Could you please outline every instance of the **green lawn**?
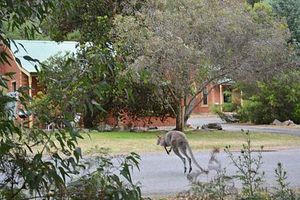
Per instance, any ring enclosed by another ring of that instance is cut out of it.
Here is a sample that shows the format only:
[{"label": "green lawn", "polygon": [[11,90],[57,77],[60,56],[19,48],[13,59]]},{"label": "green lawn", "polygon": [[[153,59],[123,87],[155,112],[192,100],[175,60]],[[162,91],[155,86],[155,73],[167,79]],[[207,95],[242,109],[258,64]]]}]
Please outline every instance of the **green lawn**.
[{"label": "green lawn", "polygon": [[[152,152],[164,152],[163,148],[156,145],[156,135],[161,133],[155,132],[136,133],[130,132],[98,132],[94,131],[89,133],[82,133],[84,139],[79,141],[79,145],[85,154],[95,154],[99,153],[101,148],[108,148],[110,152],[115,154],[133,152],[141,153]],[[234,149],[238,150],[245,141],[245,134],[240,132],[215,131],[211,132],[201,131],[195,132],[187,132],[186,135],[191,146],[194,151],[208,151],[214,147],[219,147],[222,149],[227,145],[231,145],[233,150]],[[300,137],[280,134],[262,133],[251,133],[252,143],[254,148],[258,148],[263,145],[266,150],[291,148],[300,147]]]}]

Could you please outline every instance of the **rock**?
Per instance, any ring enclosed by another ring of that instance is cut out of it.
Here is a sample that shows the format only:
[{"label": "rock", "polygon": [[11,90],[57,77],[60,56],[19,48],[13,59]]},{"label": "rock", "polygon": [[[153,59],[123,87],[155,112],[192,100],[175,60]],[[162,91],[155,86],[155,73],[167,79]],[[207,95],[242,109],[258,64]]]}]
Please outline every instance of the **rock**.
[{"label": "rock", "polygon": [[159,128],[156,126],[149,126],[148,129],[151,130],[157,130]]},{"label": "rock", "polygon": [[200,128],[207,130],[207,129],[211,129],[222,130],[222,127],[220,123],[208,123],[210,124],[205,124]]},{"label": "rock", "polygon": [[278,126],[284,125],[282,126],[295,126],[296,124],[291,120],[287,120],[283,122],[282,122],[277,119],[276,119],[270,124]]},{"label": "rock", "polygon": [[273,125],[278,125],[276,126],[282,125],[282,122],[277,119],[276,119],[270,124]]},{"label": "rock", "polygon": [[98,126],[97,129],[98,131],[105,132],[111,132],[113,129],[113,127],[107,124],[102,124]]},{"label": "rock", "polygon": [[147,127],[132,127],[130,130],[130,132],[145,132],[149,130]]},{"label": "rock", "polygon": [[282,124],[286,126],[295,126],[296,124],[291,120],[287,120],[282,123]]},{"label": "rock", "polygon": [[219,112],[217,113],[221,119],[229,123],[235,123],[239,122],[239,120],[236,115],[232,114],[226,114],[222,112]]}]

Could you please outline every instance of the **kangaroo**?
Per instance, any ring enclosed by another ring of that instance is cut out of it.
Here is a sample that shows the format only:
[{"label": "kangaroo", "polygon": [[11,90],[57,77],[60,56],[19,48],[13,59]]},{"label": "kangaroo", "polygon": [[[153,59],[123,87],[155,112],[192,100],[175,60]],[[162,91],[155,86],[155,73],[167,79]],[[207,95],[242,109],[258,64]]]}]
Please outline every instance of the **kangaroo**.
[{"label": "kangaroo", "polygon": [[[184,172],[185,174],[187,169],[186,166],[186,159],[180,154],[179,149],[181,152],[188,160],[190,168],[189,169],[189,173],[192,171],[191,160],[202,172],[209,173],[201,167],[197,162],[193,154],[193,153],[184,133],[179,131],[168,131],[165,136],[158,136],[157,145],[163,146],[168,154],[170,153],[173,148],[174,153],[181,159],[184,165]],[[190,158],[187,153],[187,149],[190,155],[192,157]],[[171,147],[168,151],[167,147]]]}]

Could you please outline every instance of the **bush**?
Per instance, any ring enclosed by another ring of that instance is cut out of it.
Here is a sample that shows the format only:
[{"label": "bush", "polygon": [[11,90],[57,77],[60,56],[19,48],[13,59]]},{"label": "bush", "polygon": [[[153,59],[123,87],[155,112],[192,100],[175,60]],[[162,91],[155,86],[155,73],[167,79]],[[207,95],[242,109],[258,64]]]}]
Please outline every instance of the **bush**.
[{"label": "bush", "polygon": [[291,72],[274,77],[273,79],[267,82],[260,82],[257,84],[258,92],[251,97],[245,102],[243,106],[238,112],[240,116],[242,121],[250,121],[257,124],[267,124],[271,123],[275,118],[281,121],[290,120],[294,121],[296,123],[300,123],[300,101],[299,103],[300,95],[300,70],[291,71]]},{"label": "bush", "polygon": [[219,105],[215,105],[211,106],[211,108],[212,112],[218,114],[218,112],[221,112],[221,108],[222,108],[222,112],[236,112],[240,106],[238,104],[232,103],[226,103]]},{"label": "bush", "polygon": [[277,167],[275,170],[275,175],[278,186],[275,190],[272,195],[272,199],[277,200],[295,200],[300,198],[299,196],[297,197],[296,197],[297,195],[288,187],[290,183],[286,183],[287,177],[287,172],[283,170],[283,167],[281,163],[278,163]]},{"label": "bush", "polygon": [[225,149],[225,152],[228,154],[230,159],[234,166],[238,169],[235,176],[242,184],[242,197],[245,199],[254,199],[259,196],[261,195],[262,191],[263,191],[261,186],[264,181],[264,172],[260,172],[260,169],[262,165],[262,155],[261,153],[263,149],[263,147],[261,147],[261,149],[256,156],[253,153],[251,146],[251,141],[249,132],[246,132],[246,144],[243,144],[240,155],[236,157],[234,155],[230,150],[230,148],[228,145]]},{"label": "bush", "polygon": [[[262,161],[262,154],[263,146],[259,152],[252,151],[251,140],[249,132],[245,132],[246,138],[246,144],[244,144],[239,155],[233,154],[230,150],[229,146],[225,147],[225,151],[228,155],[232,164],[236,167],[237,171],[234,175],[230,176],[226,174],[226,168],[216,172],[218,174],[208,182],[199,181],[195,179],[190,179],[191,185],[191,189],[186,193],[180,196],[179,199],[198,200],[222,200],[226,199],[235,200],[299,200],[300,196],[290,189],[288,182],[286,184],[287,174],[283,169],[282,163],[278,163],[277,167],[275,170],[275,175],[278,186],[270,190],[261,186],[264,181],[264,172],[261,171]],[[235,180],[241,182],[242,186],[240,192],[235,186]]]},{"label": "bush", "polygon": [[98,166],[96,171],[82,177],[77,180],[71,182],[67,187],[67,191],[58,193],[57,196],[63,197],[67,197],[73,200],[84,200],[99,199],[108,200],[112,199],[117,200],[125,199],[136,200],[141,199],[141,191],[139,186],[133,183],[130,170],[134,167],[139,167],[138,163],[140,159],[139,155],[132,153],[126,157],[118,160],[118,164],[112,161],[112,158],[106,155],[99,157],[96,162],[91,164]]},{"label": "bush", "polygon": [[268,124],[272,122],[273,120],[277,118],[277,117],[271,109],[263,104],[262,102],[250,100],[246,100],[248,101],[244,101],[244,105],[238,111],[239,119],[243,122],[251,122],[257,124]]}]

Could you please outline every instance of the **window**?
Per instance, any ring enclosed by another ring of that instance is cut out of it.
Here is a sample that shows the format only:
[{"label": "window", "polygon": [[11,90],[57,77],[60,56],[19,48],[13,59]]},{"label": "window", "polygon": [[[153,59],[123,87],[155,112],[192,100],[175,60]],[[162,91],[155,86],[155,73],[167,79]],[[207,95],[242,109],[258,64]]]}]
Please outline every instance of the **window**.
[{"label": "window", "polygon": [[12,83],[12,89],[14,93],[17,89],[17,86],[15,81],[13,82]]},{"label": "window", "polygon": [[208,91],[206,87],[203,91],[203,99],[202,102],[203,100],[203,105],[208,105]]}]

